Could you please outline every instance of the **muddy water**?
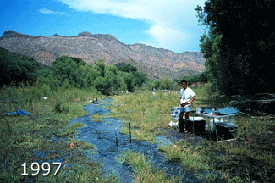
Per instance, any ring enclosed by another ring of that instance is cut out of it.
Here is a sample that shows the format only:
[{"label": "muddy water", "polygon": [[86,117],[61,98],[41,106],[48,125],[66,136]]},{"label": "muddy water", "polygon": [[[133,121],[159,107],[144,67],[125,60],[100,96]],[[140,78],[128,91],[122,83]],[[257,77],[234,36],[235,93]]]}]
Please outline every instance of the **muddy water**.
[{"label": "muddy water", "polygon": [[[95,160],[99,160],[103,166],[104,176],[108,175],[110,173],[115,173],[119,178],[123,182],[130,182],[134,181],[132,168],[125,163],[121,164],[115,159],[120,156],[122,151],[126,150],[130,150],[136,152],[141,152],[145,154],[151,161],[155,166],[159,166],[160,169],[164,168],[166,171],[168,176],[175,175],[181,175],[185,172],[183,180],[185,182],[203,182],[203,180],[198,180],[194,173],[184,170],[181,164],[177,162],[169,162],[158,150],[158,144],[151,144],[145,141],[141,141],[131,140],[131,143],[128,135],[125,135],[119,132],[119,128],[123,125],[120,120],[111,118],[107,115],[111,112],[101,106],[108,106],[112,99],[110,98],[106,98],[96,104],[90,104],[82,108],[89,113],[83,116],[76,119],[71,120],[69,125],[70,125],[76,122],[83,122],[86,126],[77,129],[78,133],[75,138],[90,143],[97,147],[95,154],[89,154]],[[106,119],[103,119],[102,122],[96,122],[91,119],[91,114],[102,114],[106,115]],[[156,137],[156,141],[160,141],[168,144],[172,142],[164,137]],[[115,131],[117,131],[117,136],[115,132]]]}]

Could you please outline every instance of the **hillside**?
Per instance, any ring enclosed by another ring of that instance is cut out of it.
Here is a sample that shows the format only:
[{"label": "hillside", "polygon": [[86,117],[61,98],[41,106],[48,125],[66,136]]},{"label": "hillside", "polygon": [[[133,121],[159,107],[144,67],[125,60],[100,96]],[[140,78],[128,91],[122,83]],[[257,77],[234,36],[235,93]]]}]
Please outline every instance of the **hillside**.
[{"label": "hillside", "polygon": [[56,35],[47,37],[39,36],[34,36],[23,34],[13,31],[5,31],[3,35],[0,39],[0,47],[4,48],[11,52],[24,55],[33,58],[40,63],[50,66],[56,58],[65,55],[71,57],[81,58],[89,64],[94,64],[94,61],[99,58],[103,58],[106,64],[114,64],[123,62],[130,63],[135,66],[139,70],[147,73],[150,79],[157,79],[169,76],[170,79],[177,78],[184,75],[190,75],[202,72],[205,70],[204,64],[205,60],[203,57],[202,53],[196,52],[191,52],[175,53],[167,49],[157,48],[140,43],[136,43],[132,45],[128,45],[120,41],[114,36],[107,34],[97,34],[93,35],[88,32],[82,32],[77,36],[68,36],[70,37]]}]

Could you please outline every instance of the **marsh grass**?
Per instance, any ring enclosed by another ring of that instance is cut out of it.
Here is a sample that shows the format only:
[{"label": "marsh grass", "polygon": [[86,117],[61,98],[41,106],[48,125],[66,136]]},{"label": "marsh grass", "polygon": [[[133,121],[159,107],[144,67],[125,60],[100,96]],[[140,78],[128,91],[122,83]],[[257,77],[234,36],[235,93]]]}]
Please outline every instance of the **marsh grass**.
[{"label": "marsh grass", "polygon": [[104,118],[105,120],[105,116],[102,114],[92,114],[91,116],[91,120],[95,122],[102,122],[103,120]]},{"label": "marsh grass", "polygon": [[[132,126],[134,130],[133,131],[133,135],[135,139],[139,140],[154,141],[154,136],[160,133],[158,128],[167,126],[171,119],[170,114],[170,108],[174,107],[177,102],[172,100],[173,97],[177,97],[175,93],[168,94],[164,94],[160,92],[156,92],[156,94],[152,96],[152,92],[141,92],[143,93],[138,93],[131,95],[126,95],[115,97],[113,98],[112,107],[112,111],[111,116],[115,118],[118,117],[127,121],[131,121]],[[167,103],[166,100],[171,101]],[[122,128],[123,131],[127,131]],[[150,97],[153,96],[153,98]]]},{"label": "marsh grass", "polygon": [[[158,147],[170,161],[180,161],[186,169],[197,171],[197,176],[209,182],[217,181],[232,182],[252,182],[250,181],[271,182],[275,179],[275,159],[274,161],[275,147],[274,120],[266,118],[262,120],[258,119],[252,119],[245,115],[238,115],[233,118],[236,125],[238,125],[236,141],[210,141],[202,138],[199,143],[193,143],[192,145],[187,141],[180,140],[169,146]],[[132,131],[132,137],[137,140],[145,140],[154,143],[155,136],[164,134],[168,124],[172,119],[170,115],[170,108],[179,106],[179,92],[166,92],[156,91],[155,95],[148,91],[120,96],[113,97],[113,102],[111,103],[112,113],[112,117],[118,118],[125,122],[123,127],[121,128],[121,132],[127,134],[129,133],[127,129],[128,125],[127,121],[131,121]],[[197,96],[196,100],[192,104],[192,109],[204,106],[210,106],[215,108],[232,106],[230,104],[232,98],[214,93],[210,93],[211,83],[207,83],[205,86],[192,88],[195,92]],[[206,171],[208,174],[201,173]],[[217,171],[220,172],[218,177]]]},{"label": "marsh grass", "polygon": [[[83,106],[89,104],[88,100],[99,95],[96,91],[88,91],[77,89],[73,89],[65,90],[61,88],[57,91],[52,91],[48,86],[29,86],[24,90],[21,88],[11,87],[1,90],[0,101],[0,132],[0,145],[1,149],[0,154],[0,182],[22,182],[26,181],[43,182],[74,182],[78,181],[83,182],[117,182],[115,175],[109,175],[106,179],[102,175],[100,163],[89,159],[86,155],[85,151],[95,149],[94,145],[81,141],[75,140],[75,129],[84,125],[80,123],[76,123],[68,126],[70,119],[74,119],[87,113],[82,110]],[[31,163],[38,162],[40,165],[45,162],[49,162],[52,168],[51,173],[47,176],[43,176],[41,172],[36,176],[32,176],[33,171],[30,168]],[[62,167],[56,176],[53,175],[56,169],[51,163],[62,161]],[[31,114],[27,115],[9,115],[6,113],[12,113],[18,110],[22,110]],[[20,165],[27,163],[27,170],[28,176],[23,176],[23,167]],[[70,148],[70,143],[74,143],[73,149]],[[46,101],[41,97],[47,97]]]},{"label": "marsh grass", "polygon": [[169,179],[167,179],[167,176],[165,170],[158,167],[159,166],[155,167],[148,157],[146,157],[143,153],[139,152],[135,152],[131,151],[132,150],[126,151],[124,150],[121,154],[121,155],[118,159],[118,160],[121,164],[126,163],[131,166],[134,172],[135,182],[178,182],[183,178],[179,179],[178,179],[173,176]]},{"label": "marsh grass", "polygon": [[74,133],[75,133],[75,129],[79,128],[80,127],[84,127],[84,125],[78,122],[79,123],[75,123],[71,125],[67,126],[66,126],[57,132],[57,136],[60,137],[67,137],[67,136],[71,138],[72,138]]}]

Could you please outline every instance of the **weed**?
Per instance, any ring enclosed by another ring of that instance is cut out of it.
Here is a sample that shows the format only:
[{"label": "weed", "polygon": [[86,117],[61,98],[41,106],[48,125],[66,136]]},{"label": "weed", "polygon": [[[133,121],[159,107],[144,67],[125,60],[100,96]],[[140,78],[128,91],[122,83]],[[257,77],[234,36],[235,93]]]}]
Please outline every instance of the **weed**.
[{"label": "weed", "polygon": [[[139,152],[132,152],[130,149],[127,153],[127,151],[123,151],[118,159],[119,163],[124,163],[124,162],[128,164],[133,168],[134,172],[135,181],[138,182],[172,182],[176,181],[174,176],[170,179],[167,179],[167,177],[166,173],[164,169],[160,169],[157,167],[153,167],[153,165],[151,161],[147,158],[146,158],[144,154]],[[177,178],[176,177],[177,181],[182,180],[182,178]]]},{"label": "weed", "polygon": [[92,114],[91,116],[91,120],[95,122],[102,122],[103,117],[104,118],[103,114]]},{"label": "weed", "polygon": [[75,123],[72,125],[66,126],[66,127],[58,131],[57,135],[59,136],[57,137],[63,137],[67,136],[72,137],[73,133],[74,135],[75,129],[76,129],[80,127],[83,127],[84,125],[80,123]]},{"label": "weed", "polygon": [[56,102],[55,107],[54,105],[54,110],[53,111],[57,113],[69,113],[69,107],[68,107],[60,102]]}]

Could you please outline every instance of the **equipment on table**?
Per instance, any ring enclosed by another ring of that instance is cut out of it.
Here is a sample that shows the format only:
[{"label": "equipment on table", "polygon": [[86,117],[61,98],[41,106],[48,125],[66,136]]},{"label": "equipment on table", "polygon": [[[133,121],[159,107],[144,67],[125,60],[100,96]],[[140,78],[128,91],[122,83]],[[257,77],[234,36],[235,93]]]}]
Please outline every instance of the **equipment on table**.
[{"label": "equipment on table", "polygon": [[209,118],[213,118],[210,121],[210,125],[207,125],[206,131],[207,131],[215,136],[218,142],[218,138],[224,137],[225,138],[232,138],[237,135],[236,134],[238,126],[234,124],[234,119],[229,119],[229,117],[236,115],[239,113],[239,110],[233,107],[219,108],[215,111],[214,109],[209,109],[212,107],[205,107],[202,109],[203,113],[194,113],[195,115],[199,115],[204,116]]},{"label": "equipment on table", "polygon": [[[196,116],[191,116],[190,119],[185,119],[181,121],[180,126],[180,131],[183,131],[182,126],[184,125],[185,129],[190,132],[192,132],[196,134],[208,134],[212,135],[216,139],[224,137],[225,138],[233,138],[236,134],[238,126],[234,124],[234,119],[229,119],[229,117],[239,114],[239,110],[233,107],[219,108],[216,111],[214,108],[210,107],[202,107],[200,108],[196,108],[196,111],[191,111],[191,113],[209,118],[211,118],[210,123],[206,122],[206,120],[201,117]],[[180,108],[178,107],[175,107],[171,108],[171,115],[174,121],[178,121],[179,120]]]}]

